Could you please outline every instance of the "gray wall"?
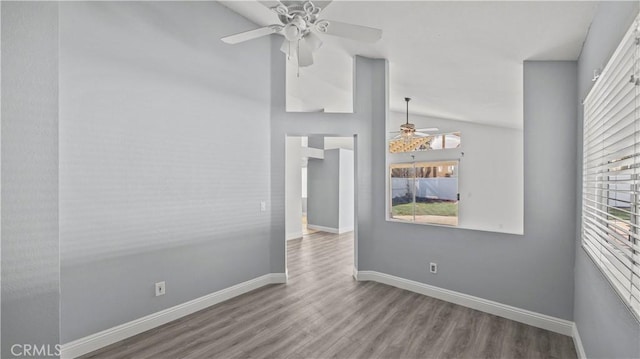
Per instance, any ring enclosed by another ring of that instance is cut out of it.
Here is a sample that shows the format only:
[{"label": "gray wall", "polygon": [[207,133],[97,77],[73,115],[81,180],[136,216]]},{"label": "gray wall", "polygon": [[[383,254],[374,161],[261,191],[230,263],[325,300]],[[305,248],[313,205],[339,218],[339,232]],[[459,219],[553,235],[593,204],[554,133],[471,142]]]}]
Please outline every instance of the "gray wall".
[{"label": "gray wall", "polygon": [[325,137],[324,135],[311,135],[309,136],[308,137],[308,147],[313,148],[324,149]]},{"label": "gray wall", "polygon": [[[270,272],[270,214],[260,211],[260,200],[269,201],[270,121],[270,39],[266,38],[232,46],[218,40],[225,35],[254,27],[252,23],[215,2],[68,2],[60,4],[60,225],[61,247],[61,338],[64,343],[263,275]],[[166,281],[166,296],[154,297],[154,282]]]},{"label": "gray wall", "polygon": [[301,209],[303,208],[302,193],[302,139],[301,137],[289,136],[286,142],[286,234],[286,238],[289,239],[301,238],[303,236],[302,221],[302,214]]},{"label": "gray wall", "polygon": [[310,158],[308,162],[307,173],[307,181],[308,185],[307,190],[307,220],[309,225],[313,225],[339,229],[339,221],[340,155],[340,149],[324,150],[324,159],[316,159]]},{"label": "gray wall", "polygon": [[[376,200],[373,204],[373,238],[360,239],[360,270],[373,270],[464,293],[564,319],[571,320],[573,312],[573,265],[575,229],[575,167],[576,159],[575,142],[576,110],[575,103],[576,81],[576,64],[571,62],[542,63],[525,62],[524,70],[524,236],[430,226],[386,222],[384,211],[384,141],[378,139],[374,142],[373,185]],[[437,262],[439,267],[438,275],[431,275],[428,270],[428,262]],[[541,145],[551,141],[550,133],[554,133],[552,145]]]},{"label": "gray wall", "polygon": [[[340,158],[339,165],[339,201],[338,205],[339,217],[339,223],[338,227],[340,232],[347,232],[353,230],[355,219],[355,177],[354,154],[352,150],[341,148],[338,149]],[[352,145],[353,142],[353,138],[349,139]]]},{"label": "gray wall", "polygon": [[[582,162],[579,160],[577,172],[577,229],[576,244],[574,318],[580,334],[587,357],[592,358],[640,358],[640,325],[617,295],[614,290],[589,258],[581,247],[580,229],[581,197],[581,184]],[[584,99],[593,85],[591,81],[593,70],[604,66],[616,48],[637,14],[639,6],[637,0],[627,2],[601,2],[592,23],[578,62],[578,96],[580,100]],[[577,148],[579,154],[578,159],[582,158],[582,106],[578,105],[579,119],[576,130],[578,135]]]},{"label": "gray wall", "polygon": [[[356,57],[354,114],[288,113],[284,112],[285,68],[280,38],[264,39],[232,47],[211,40],[253,25],[216,3],[64,3],[60,5],[60,237],[62,253],[62,342],[66,342],[269,272],[284,272],[284,136],[317,133],[345,136],[357,134],[356,157],[359,270],[375,270],[570,320],[575,317],[588,357],[640,357],[640,327],[575,242],[580,204],[575,191],[579,164],[575,96],[587,94],[592,69],[605,63],[637,11],[637,2],[600,5],[577,69],[575,63],[525,62],[524,114],[525,236],[385,222],[385,173],[386,61]],[[54,3],[2,3],[2,338],[4,358],[11,342],[58,343],[58,72],[58,6]],[[229,168],[239,169],[252,184],[241,189],[225,181]],[[153,281],[167,280],[167,295],[153,298]],[[436,277],[428,273],[426,263],[436,261],[441,269]],[[267,213],[259,212],[259,201],[270,195]],[[576,250],[575,299],[573,303],[573,264]],[[554,132],[553,146],[539,146]],[[231,157],[228,148],[236,141],[241,142]],[[243,137],[229,136],[242,129]]]},{"label": "gray wall", "polygon": [[[573,313],[573,265],[575,228],[576,96],[576,63],[526,63],[524,128],[525,214],[525,236],[390,222],[385,222],[385,164],[386,66],[384,61],[356,57],[355,114],[284,113],[284,57],[278,49],[281,42],[276,38],[272,44],[272,201],[272,272],[282,271],[284,261],[284,135],[302,135],[310,133],[345,135],[357,133],[356,157],[357,195],[357,266],[359,270],[373,270],[492,300],[571,321]],[[440,269],[437,276],[429,274],[427,265],[430,261],[438,262]],[[548,133],[554,133],[554,145],[541,148],[540,143],[550,140]],[[556,173],[552,180],[548,173]]]},{"label": "gray wall", "polygon": [[[308,224],[330,228],[342,233],[353,230],[354,224],[354,164],[353,151],[340,148],[324,150],[324,159],[317,159],[309,158],[307,169],[307,214]],[[348,141],[353,142],[353,138],[348,138]]]},{"label": "gray wall", "polygon": [[[371,193],[384,193],[384,185],[374,188],[373,172],[384,181],[384,166],[372,172],[373,156],[384,154],[374,149],[372,139],[384,145],[384,125],[386,117],[387,88],[386,84],[387,64],[385,60],[356,57],[355,61],[354,100],[354,114],[324,113],[286,113],[285,108],[285,55],[279,51],[282,41],[280,37],[272,36],[271,87],[272,104],[271,109],[271,230],[271,272],[283,272],[285,268],[285,179],[285,135],[322,134],[332,136],[350,136],[357,134],[355,147],[356,177],[358,192],[356,196],[356,211],[358,220],[355,229],[358,240],[356,244],[356,253],[360,252],[360,257],[371,258],[369,254],[361,252],[360,243],[372,241],[374,226],[372,212],[372,208],[384,208],[384,198]],[[309,146],[314,147],[310,136]],[[365,251],[371,249],[365,245]]]},{"label": "gray wall", "polygon": [[2,358],[11,358],[10,349],[13,344],[51,345],[51,352],[55,351],[54,345],[59,342],[59,263],[58,212],[58,4],[50,2],[3,2],[1,16],[2,72],[2,129],[2,162],[1,192],[2,204],[2,292]]}]

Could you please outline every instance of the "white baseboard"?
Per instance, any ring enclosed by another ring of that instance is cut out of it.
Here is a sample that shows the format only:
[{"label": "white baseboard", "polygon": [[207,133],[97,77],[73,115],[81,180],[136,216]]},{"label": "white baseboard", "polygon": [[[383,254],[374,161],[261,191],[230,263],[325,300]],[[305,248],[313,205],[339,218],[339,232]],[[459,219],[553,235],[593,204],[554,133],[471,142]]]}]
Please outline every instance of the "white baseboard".
[{"label": "white baseboard", "polygon": [[303,237],[303,232],[301,231],[302,232],[291,233],[286,236],[286,240],[291,240],[301,238]]},{"label": "white baseboard", "polygon": [[579,333],[577,326],[574,322],[572,328],[572,336],[578,359],[587,359],[587,358]]},{"label": "white baseboard", "polygon": [[[269,284],[286,284],[288,280],[288,271],[284,273],[274,273],[268,274],[269,278],[269,283],[264,284],[264,285]],[[261,278],[263,277],[258,277]],[[244,282],[247,283],[249,282]]]},{"label": "white baseboard", "polygon": [[356,278],[360,281],[373,281],[389,285],[439,299],[495,315],[526,324],[572,337],[573,331],[573,322],[530,311],[485,299],[441,288],[418,282],[374,271],[359,271]]},{"label": "white baseboard", "polygon": [[342,227],[338,229],[338,234],[341,234],[351,232],[354,230],[354,226],[349,226],[351,227]]},{"label": "white baseboard", "polygon": [[307,228],[309,229],[321,231],[325,232],[338,234],[338,228],[327,227],[323,226],[308,224],[307,223]]},{"label": "white baseboard", "polygon": [[353,270],[353,277],[357,282],[358,278],[358,271],[356,267],[354,265]]},{"label": "white baseboard", "polygon": [[269,284],[286,283],[287,277],[285,273],[270,273],[201,297],[120,325],[62,345],[61,350],[61,358],[66,359],[75,358],[159,326],[219,303]]},{"label": "white baseboard", "polygon": [[354,227],[353,226],[349,227],[336,228],[330,227],[321,226],[317,225],[307,224],[307,228],[320,231],[337,234],[341,234],[353,231]]}]

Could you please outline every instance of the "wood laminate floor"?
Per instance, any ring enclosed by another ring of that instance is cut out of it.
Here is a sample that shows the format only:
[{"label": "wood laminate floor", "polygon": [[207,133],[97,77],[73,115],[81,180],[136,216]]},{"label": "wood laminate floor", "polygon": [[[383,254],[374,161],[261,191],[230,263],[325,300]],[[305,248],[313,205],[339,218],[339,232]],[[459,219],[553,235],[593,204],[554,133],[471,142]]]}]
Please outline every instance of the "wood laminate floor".
[{"label": "wood laminate floor", "polygon": [[288,242],[289,284],[270,285],[227,301],[89,354],[86,358],[364,358],[577,358],[571,338],[457,305],[374,282],[357,282],[352,278],[353,258],[353,238],[351,234],[338,235],[319,232]]}]

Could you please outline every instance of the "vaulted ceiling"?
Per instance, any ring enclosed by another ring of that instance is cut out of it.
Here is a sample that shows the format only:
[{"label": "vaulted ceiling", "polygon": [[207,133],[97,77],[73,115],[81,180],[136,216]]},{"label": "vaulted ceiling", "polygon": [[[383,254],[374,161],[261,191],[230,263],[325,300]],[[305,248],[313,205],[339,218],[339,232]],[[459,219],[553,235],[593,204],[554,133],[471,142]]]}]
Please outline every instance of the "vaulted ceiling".
[{"label": "vaulted ceiling", "polygon": [[[389,59],[390,107],[392,111],[404,112],[404,97],[412,97],[411,112],[427,116],[476,122],[515,128],[522,128],[523,84],[523,60],[577,60],[598,3],[573,1],[475,1],[469,2],[447,1],[357,1],[336,0],[323,11],[320,17],[383,29],[383,38],[375,44],[365,44],[350,40],[323,35],[324,44],[316,53],[316,63],[310,67],[302,69],[299,83],[290,84],[297,107],[309,110],[323,109],[340,111],[351,89],[352,55]],[[277,16],[260,3],[253,1],[230,1],[223,4],[261,26],[278,23]]]}]

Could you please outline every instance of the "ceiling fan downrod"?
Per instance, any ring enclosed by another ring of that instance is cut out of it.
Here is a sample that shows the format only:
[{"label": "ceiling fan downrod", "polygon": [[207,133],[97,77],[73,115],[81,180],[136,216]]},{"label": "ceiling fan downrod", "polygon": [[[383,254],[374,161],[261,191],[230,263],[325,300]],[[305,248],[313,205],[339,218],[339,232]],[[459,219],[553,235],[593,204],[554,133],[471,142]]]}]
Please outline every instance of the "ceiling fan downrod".
[{"label": "ceiling fan downrod", "polygon": [[409,101],[412,99],[408,97],[403,98],[405,99],[406,103],[406,122],[408,125],[409,121],[409,109],[408,111]]}]

